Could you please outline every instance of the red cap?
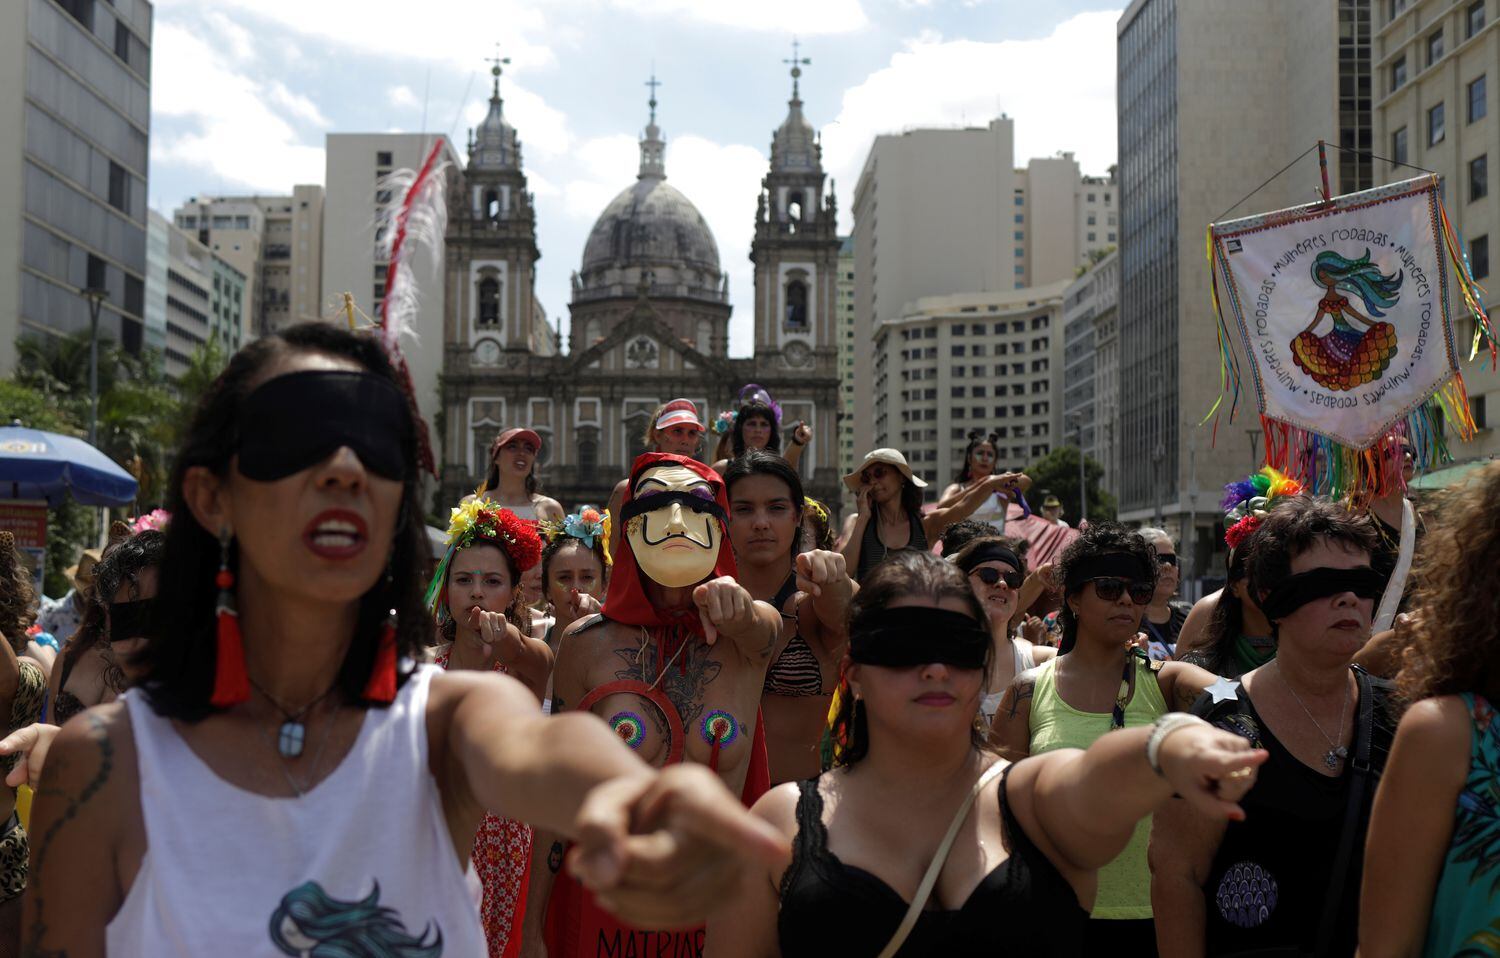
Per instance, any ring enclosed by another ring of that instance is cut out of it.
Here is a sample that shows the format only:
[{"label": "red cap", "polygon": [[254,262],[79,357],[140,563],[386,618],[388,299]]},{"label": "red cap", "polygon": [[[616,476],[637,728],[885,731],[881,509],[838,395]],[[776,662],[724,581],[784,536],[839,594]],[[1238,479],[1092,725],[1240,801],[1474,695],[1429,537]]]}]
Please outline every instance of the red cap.
[{"label": "red cap", "polygon": [[655,424],[655,428],[659,430],[680,424],[692,424],[702,431],[706,429],[693,402],[687,399],[675,399],[665,405]]},{"label": "red cap", "polygon": [[542,440],[538,433],[528,428],[516,427],[501,432],[490,448],[491,459],[498,450],[514,440],[520,438],[529,439],[539,453],[542,447]]}]

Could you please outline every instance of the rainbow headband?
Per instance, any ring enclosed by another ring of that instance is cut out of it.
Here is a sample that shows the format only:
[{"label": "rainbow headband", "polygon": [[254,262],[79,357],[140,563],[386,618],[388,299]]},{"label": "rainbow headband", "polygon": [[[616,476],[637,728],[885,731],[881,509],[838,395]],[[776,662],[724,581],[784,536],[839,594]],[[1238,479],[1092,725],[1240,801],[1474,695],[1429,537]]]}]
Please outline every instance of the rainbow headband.
[{"label": "rainbow headband", "polygon": [[452,509],[446,541],[447,547],[424,597],[424,605],[442,622],[449,616],[446,599],[446,580],[452,560],[457,551],[467,548],[480,540],[493,540],[501,544],[519,572],[523,573],[535,566],[540,559],[542,548],[541,539],[533,525],[521,519],[508,510],[477,496]]},{"label": "rainbow headband", "polygon": [[612,520],[609,510],[600,511],[592,508],[586,508],[577,513],[569,515],[562,520],[541,520],[538,524],[538,530],[549,544],[564,535],[577,539],[592,551],[596,542],[601,543],[605,567],[613,565],[608,546]]}]

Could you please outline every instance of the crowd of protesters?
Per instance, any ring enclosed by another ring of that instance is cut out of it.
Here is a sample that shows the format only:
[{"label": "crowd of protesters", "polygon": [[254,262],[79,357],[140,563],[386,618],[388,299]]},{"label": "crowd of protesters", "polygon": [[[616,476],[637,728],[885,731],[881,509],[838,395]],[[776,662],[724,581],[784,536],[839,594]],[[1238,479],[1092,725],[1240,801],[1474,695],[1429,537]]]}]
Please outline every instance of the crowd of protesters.
[{"label": "crowd of protesters", "polygon": [[544,494],[541,435],[520,425],[496,436],[481,488],[452,507],[442,549],[435,555],[423,521],[420,424],[393,358],[368,334],[310,323],[242,348],[201,400],[176,457],[165,515],[112,529],[102,550],[81,556],[62,599],[41,600],[13,540],[0,532],[0,686],[7,820],[0,838],[0,955],[598,956],[949,955],[1500,955],[1500,592],[1500,464],[1415,505],[1402,496],[1411,462],[1390,462],[1380,498],[1351,502],[1314,496],[1269,468],[1228,488],[1223,588],[1190,606],[1177,596],[1188,576],[1169,531],[1100,522],[1067,527],[1060,502],[1019,469],[1002,469],[994,436],[973,432],[953,480],[933,501],[899,449],[873,449],[846,478],[851,509],[807,497],[801,455],[817,438],[754,385],[716,420],[685,398],[657,408],[638,457],[606,503],[560,503]]}]

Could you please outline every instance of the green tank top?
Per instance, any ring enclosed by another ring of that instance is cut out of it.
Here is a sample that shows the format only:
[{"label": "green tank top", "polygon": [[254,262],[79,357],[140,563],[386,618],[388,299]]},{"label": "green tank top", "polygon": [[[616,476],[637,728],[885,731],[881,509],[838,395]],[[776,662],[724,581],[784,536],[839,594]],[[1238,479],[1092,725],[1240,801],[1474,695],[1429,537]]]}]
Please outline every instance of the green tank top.
[{"label": "green tank top", "polygon": [[1469,773],[1455,810],[1454,831],[1434,898],[1423,956],[1480,955],[1500,954],[1500,858],[1500,826],[1496,814],[1496,797],[1500,790],[1500,724],[1495,721],[1496,713],[1485,698],[1466,693],[1461,696],[1469,710],[1473,722]]},{"label": "green tank top", "polygon": [[[1030,713],[1030,754],[1035,755],[1062,748],[1086,748],[1111,729],[1112,712],[1085,712],[1068,705],[1056,691],[1055,667],[1059,659],[1052,659],[1042,665],[1035,684]],[[1147,852],[1152,820],[1148,817],[1137,824],[1130,840],[1120,856],[1099,871],[1097,896],[1091,918],[1120,920],[1151,918],[1150,879]],[[1149,725],[1169,711],[1150,663],[1138,657],[1132,657],[1136,665],[1134,691],[1125,709],[1125,728]]]}]

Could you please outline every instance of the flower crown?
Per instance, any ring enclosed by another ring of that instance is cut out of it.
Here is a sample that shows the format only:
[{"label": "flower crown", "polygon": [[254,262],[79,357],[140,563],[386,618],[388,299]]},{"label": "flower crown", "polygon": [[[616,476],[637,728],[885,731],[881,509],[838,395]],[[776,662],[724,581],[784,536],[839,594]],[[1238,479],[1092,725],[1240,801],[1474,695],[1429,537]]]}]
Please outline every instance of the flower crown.
[{"label": "flower crown", "polygon": [[456,552],[469,547],[477,540],[494,540],[499,542],[520,573],[524,573],[538,564],[542,550],[542,541],[533,524],[519,518],[511,511],[482,498],[475,497],[452,509],[446,540],[447,548],[426,593],[425,605],[439,616],[446,614],[445,605],[446,581],[451,561]]},{"label": "flower crown", "polygon": [[719,435],[723,435],[731,431],[737,418],[737,412],[731,410],[727,410],[719,413],[714,422],[712,427],[714,432]]},{"label": "flower crown", "polygon": [[826,526],[829,521],[829,514],[827,508],[819,501],[810,497],[804,497],[804,507],[806,511],[810,512],[816,516],[820,522]]},{"label": "flower crown", "polygon": [[1302,484],[1270,466],[1265,466],[1258,472],[1246,478],[1225,486],[1225,496],[1221,505],[1225,511],[1225,541],[1231,550],[1239,547],[1258,527],[1271,508],[1273,500],[1302,493]]},{"label": "flower crown", "polygon": [[600,543],[606,567],[612,564],[608,543],[611,527],[612,518],[608,510],[601,511],[591,508],[584,508],[580,512],[569,515],[562,520],[541,520],[538,524],[539,531],[549,544],[564,535],[577,539],[590,549],[594,548],[596,541]]}]

